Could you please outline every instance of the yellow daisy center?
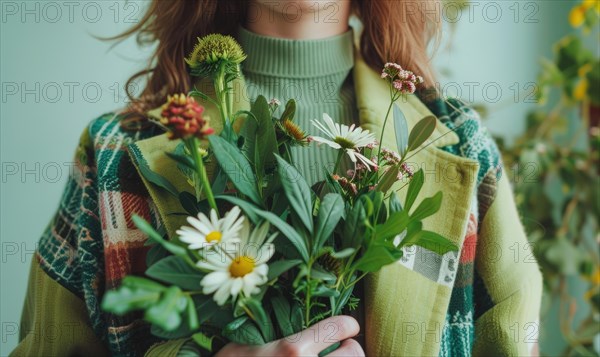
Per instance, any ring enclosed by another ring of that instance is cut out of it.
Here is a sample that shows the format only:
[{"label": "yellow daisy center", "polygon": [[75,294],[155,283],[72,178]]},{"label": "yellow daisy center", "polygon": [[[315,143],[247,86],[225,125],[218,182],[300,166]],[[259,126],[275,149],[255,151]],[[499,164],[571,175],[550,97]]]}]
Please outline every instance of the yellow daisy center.
[{"label": "yellow daisy center", "polygon": [[338,136],[336,137],[335,137],[333,141],[340,145],[343,149],[351,149],[355,147],[355,143],[343,137]]},{"label": "yellow daisy center", "polygon": [[220,241],[222,237],[222,233],[218,231],[213,231],[206,235],[206,241],[209,243],[213,242],[217,243],[220,242]]},{"label": "yellow daisy center", "polygon": [[254,270],[255,264],[253,259],[247,256],[242,256],[233,260],[229,268],[230,274],[234,277],[242,277],[250,273]]}]

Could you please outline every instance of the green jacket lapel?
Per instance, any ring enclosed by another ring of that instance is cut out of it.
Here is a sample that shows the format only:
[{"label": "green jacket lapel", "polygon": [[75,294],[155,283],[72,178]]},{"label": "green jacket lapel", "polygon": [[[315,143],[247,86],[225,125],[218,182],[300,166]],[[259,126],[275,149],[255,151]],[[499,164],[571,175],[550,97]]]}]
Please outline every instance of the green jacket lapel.
[{"label": "green jacket lapel", "polygon": [[[367,345],[367,355],[438,355],[439,348],[454,278],[449,259],[457,259],[455,252],[442,257],[413,247],[406,256],[406,262],[387,266],[380,273],[371,275],[365,282],[365,329]],[[478,163],[444,152],[440,147],[458,143],[458,136],[439,121],[431,138],[435,141],[408,159],[408,164],[415,170],[422,168],[425,174],[425,182],[418,201],[442,191],[444,196],[440,211],[423,222],[425,228],[437,232],[461,247],[463,243],[476,183]],[[354,70],[355,89],[361,126],[376,133],[377,138],[384,129],[383,146],[396,150],[396,145],[393,118],[389,119],[383,130],[383,124],[389,101],[389,92],[386,82],[362,60],[357,52]],[[405,116],[410,130],[421,119],[432,114],[416,96],[410,95],[405,99],[400,99],[397,104]],[[402,190],[399,196],[403,202],[407,190]],[[404,184],[399,181],[393,188],[398,189]]]}]

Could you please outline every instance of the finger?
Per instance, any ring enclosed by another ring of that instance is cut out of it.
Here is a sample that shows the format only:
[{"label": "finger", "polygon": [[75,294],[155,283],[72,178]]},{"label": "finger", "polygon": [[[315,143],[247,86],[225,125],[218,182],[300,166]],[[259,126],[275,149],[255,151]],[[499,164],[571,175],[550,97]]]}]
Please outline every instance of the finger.
[{"label": "finger", "polygon": [[327,355],[327,357],[364,357],[365,353],[360,345],[356,340],[352,339],[347,339],[342,342],[339,348]]},{"label": "finger", "polygon": [[353,337],[359,333],[360,329],[359,325],[354,318],[347,316],[336,316],[325,319],[314,325],[309,328],[298,333],[285,338],[287,342],[296,346],[301,355],[315,355],[326,348],[333,344],[347,339]]}]

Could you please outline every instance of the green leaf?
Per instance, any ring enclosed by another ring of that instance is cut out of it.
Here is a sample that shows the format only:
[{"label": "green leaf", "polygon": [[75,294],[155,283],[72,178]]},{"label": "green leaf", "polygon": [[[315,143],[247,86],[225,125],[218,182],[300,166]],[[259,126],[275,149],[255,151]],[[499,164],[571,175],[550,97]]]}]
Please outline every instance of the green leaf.
[{"label": "green leaf", "polygon": [[260,95],[252,105],[251,111],[254,117],[253,120],[247,118],[242,129],[240,134],[244,139],[244,144],[242,150],[245,155],[254,166],[255,170],[257,176],[262,177],[266,169],[275,167],[275,160],[274,153],[278,151],[275,129],[272,121],[269,106],[265,97]]},{"label": "green leaf", "polygon": [[166,155],[170,158],[184,166],[190,169],[195,171],[196,170],[195,165],[193,159],[186,155],[178,154],[169,152],[165,152]]},{"label": "green leaf", "polygon": [[331,257],[332,257],[335,259],[341,259],[346,258],[353,254],[356,250],[357,249],[352,248],[346,248],[339,251],[330,253]]},{"label": "green leaf", "polygon": [[148,321],[167,331],[172,331],[179,327],[182,321],[181,313],[185,310],[187,303],[186,299],[179,288],[175,286],[170,286],[166,291],[158,303],[151,306],[145,313],[144,318]]},{"label": "green leaf", "polygon": [[321,297],[335,297],[339,296],[339,291],[333,288],[328,287],[324,285],[320,285],[313,291],[312,295],[314,296]]},{"label": "green leaf", "polygon": [[223,199],[238,205],[254,223],[258,223],[261,218],[265,219],[281,232],[283,237],[292,243],[305,262],[309,259],[308,249],[305,242],[295,229],[278,216],[269,211],[265,211],[253,205],[238,198],[230,196],[219,196],[220,199]]},{"label": "green leaf", "polygon": [[258,300],[251,298],[245,298],[241,303],[248,308],[251,314],[250,318],[251,317],[256,323],[261,332],[265,342],[269,342],[275,340],[275,334],[273,330],[273,326],[271,321],[264,309],[262,305]]},{"label": "green leaf", "polygon": [[271,223],[274,227],[280,231],[287,240],[291,242],[300,254],[304,261],[308,261],[309,258],[308,249],[305,242],[302,238],[293,227],[288,224],[279,217],[271,212],[260,210],[256,210],[255,213],[259,216],[265,219]]},{"label": "green leaf", "polygon": [[388,249],[381,245],[373,244],[369,248],[365,253],[354,265],[354,269],[364,272],[376,272],[380,270],[383,266],[390,264],[397,260],[389,253]]},{"label": "green leaf", "polygon": [[149,251],[147,252],[146,257],[146,266],[149,267],[151,266],[160,260],[170,255],[170,253],[161,246],[163,245],[157,244],[152,244],[152,245]]},{"label": "green leaf", "polygon": [[434,214],[440,209],[443,195],[441,191],[438,191],[433,197],[425,198],[414,211],[410,216],[412,220],[421,220]]},{"label": "green leaf", "polygon": [[295,167],[276,154],[279,175],[287,198],[291,206],[309,232],[309,233],[313,234],[312,200],[312,197],[310,188],[306,181]]},{"label": "green leaf", "polygon": [[215,170],[213,173],[213,177],[214,177],[211,188],[214,195],[218,195],[223,193],[225,191],[227,182],[227,177],[221,168],[221,167],[217,166],[216,168],[215,166]]},{"label": "green leaf", "polygon": [[376,187],[376,190],[385,193],[392,187],[392,185],[398,181],[398,177],[399,169],[397,166],[392,166],[382,175],[380,180]]},{"label": "green leaf", "polygon": [[407,122],[403,113],[400,109],[398,105],[394,105],[393,114],[395,134],[396,134],[396,142],[398,150],[400,157],[404,157],[406,150],[408,146],[408,129]]},{"label": "green leaf", "polygon": [[413,128],[410,133],[408,141],[408,145],[407,152],[411,152],[417,148],[427,140],[431,135],[435,129],[436,125],[436,118],[433,116],[427,116],[419,121]]},{"label": "green leaf", "polygon": [[158,292],[163,292],[166,287],[161,284],[149,279],[142,277],[128,275],[123,278],[122,282],[122,286],[126,286],[132,289],[138,289],[151,291]]},{"label": "green leaf", "polygon": [[224,334],[229,334],[239,329],[242,325],[248,321],[248,316],[242,316],[227,324],[223,329]]},{"label": "green leaf", "polygon": [[198,318],[195,307],[194,302],[190,296],[186,294],[187,302],[187,307],[186,307],[188,315],[187,314],[188,324],[189,328],[193,330],[197,329],[199,327],[199,323]]},{"label": "green leaf", "polygon": [[416,199],[423,185],[424,181],[424,174],[421,168],[415,173],[410,182],[408,188],[404,207],[406,211],[410,211],[410,210]]},{"label": "green leaf", "polygon": [[296,266],[302,262],[301,260],[279,260],[269,264],[268,276],[268,280],[270,281],[278,277],[290,269]]},{"label": "green leaf", "polygon": [[200,271],[192,267],[181,258],[177,256],[170,256],[161,260],[147,269],[145,274],[150,277],[162,282],[176,285],[184,290],[197,291],[201,290],[200,282],[205,275]]},{"label": "green leaf", "polygon": [[231,341],[239,344],[248,345],[263,345],[266,343],[263,338],[260,331],[254,323],[246,318],[246,321],[240,326],[237,329],[229,331],[226,334],[224,331],[224,336]]},{"label": "green leaf", "polygon": [[187,252],[185,248],[177,245],[166,240],[146,221],[141,217],[135,214],[132,216],[132,220],[137,227],[143,232],[148,235],[149,238],[159,244],[165,249],[171,253],[175,255],[182,256],[187,256]]},{"label": "green leaf", "polygon": [[243,210],[245,214],[250,220],[253,224],[258,224],[261,218],[255,213],[258,208],[249,202],[234,196],[226,195],[215,196],[215,199],[227,201],[233,204],[239,206]]},{"label": "green leaf", "polygon": [[290,99],[286,104],[285,109],[280,118],[280,120],[284,120],[285,119],[289,120],[293,120],[296,110],[296,103],[294,99]]},{"label": "green leaf", "polygon": [[214,335],[210,337],[201,332],[198,332],[193,335],[192,334],[192,338],[197,345],[206,350],[210,352],[212,352],[212,340],[214,339]]},{"label": "green leaf", "polygon": [[319,209],[317,227],[314,239],[313,252],[317,252],[324,244],[329,237],[330,237],[342,216],[344,212],[345,205],[341,195],[333,193],[326,194],[321,203]]},{"label": "green leaf", "polygon": [[441,255],[451,251],[458,251],[458,247],[453,243],[444,237],[435,232],[422,230],[411,237],[408,237],[401,242],[400,247],[407,246],[415,245],[420,246]]},{"label": "green leaf", "polygon": [[237,189],[241,193],[249,198],[258,205],[262,205],[262,201],[257,190],[257,186],[256,179],[253,173],[249,162],[236,147],[222,138],[216,135],[210,135],[209,139],[213,152],[219,163],[222,169]]},{"label": "green leaf", "polygon": [[194,195],[186,191],[184,191],[179,193],[179,199],[181,206],[185,209],[188,214],[192,216],[196,216],[199,212],[197,203],[196,198]]},{"label": "green leaf", "polygon": [[375,234],[377,242],[382,242],[389,238],[394,237],[404,231],[409,223],[409,217],[406,211],[400,211],[390,215],[385,223],[377,225],[375,228]]},{"label": "green leaf", "polygon": [[160,292],[137,288],[133,288],[126,286],[122,286],[115,290],[111,290],[105,293],[102,302],[102,310],[113,313],[118,315],[122,315],[135,310],[142,310],[153,306],[159,299],[161,295]]},{"label": "green leaf", "polygon": [[398,212],[402,210],[402,206],[399,198],[397,194],[395,192],[390,195],[389,204],[389,210],[390,214],[392,214]]},{"label": "green leaf", "polygon": [[326,270],[318,265],[313,265],[310,272],[311,278],[312,279],[314,279],[326,281],[335,281],[337,278],[334,274]]},{"label": "green leaf", "polygon": [[289,302],[282,296],[276,296],[271,298],[271,302],[276,319],[276,321],[280,329],[283,336],[286,337],[291,335],[295,332],[292,325],[291,321],[291,310]]},{"label": "green leaf", "polygon": [[167,179],[151,170],[145,160],[138,160],[138,168],[141,174],[145,179],[154,184],[164,189],[171,194],[176,197],[178,196],[178,191]]},{"label": "green leaf", "polygon": [[365,230],[366,213],[362,201],[358,200],[348,213],[347,217],[343,225],[343,233],[342,248],[358,248],[362,241]]}]

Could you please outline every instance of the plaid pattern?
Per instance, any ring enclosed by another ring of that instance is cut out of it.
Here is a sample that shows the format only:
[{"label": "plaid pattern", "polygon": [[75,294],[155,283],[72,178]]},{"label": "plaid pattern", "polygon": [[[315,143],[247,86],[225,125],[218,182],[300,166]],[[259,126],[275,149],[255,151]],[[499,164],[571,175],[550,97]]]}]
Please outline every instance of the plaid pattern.
[{"label": "plaid pattern", "polygon": [[143,274],[145,270],[145,256],[148,248],[143,246],[146,237],[135,227],[130,216],[135,213],[158,225],[157,213],[126,151],[127,145],[133,142],[153,135],[153,129],[135,132],[123,130],[119,115],[106,114],[93,121],[82,135],[76,152],[74,169],[69,178],[57,212],[41,238],[36,255],[42,269],[58,282],[85,301],[94,331],[110,348],[113,355],[129,356],[142,355],[157,340],[150,334],[149,326],[134,314],[122,317],[101,312],[100,304],[104,291],[117,287],[123,277],[129,274]]},{"label": "plaid pattern", "polygon": [[478,114],[461,101],[454,99],[450,99],[447,105],[440,100],[427,103],[430,110],[449,128],[455,131],[460,139],[459,143],[443,148],[448,152],[478,161],[480,166],[477,177],[478,188],[472,204],[464,242],[461,250],[445,325],[443,330],[439,356],[462,356],[471,355],[475,334],[474,324],[476,312],[479,316],[492,307],[491,303],[479,305],[475,301],[475,297],[486,302],[492,301],[481,280],[477,285],[478,289],[474,290],[474,281],[476,277],[480,280],[475,270],[475,256],[478,240],[478,229],[485,215],[495,196],[495,183],[501,174],[501,161],[499,151],[493,140],[487,131],[481,124],[481,119]]},{"label": "plaid pattern", "polygon": [[[99,305],[104,291],[117,287],[124,275],[144,273],[147,248],[143,245],[146,238],[131,222],[133,212],[150,221],[157,229],[160,224],[157,211],[126,152],[128,145],[156,134],[153,127],[136,131],[127,131],[122,128],[120,115],[106,114],[93,121],[82,135],[75,159],[75,168],[69,179],[56,215],[42,236],[36,256],[42,268],[54,279],[85,301],[94,331],[110,348],[113,356],[142,356],[148,348],[159,340],[151,335],[148,325],[136,314],[120,317],[102,312]],[[474,197],[466,240],[460,254],[451,253],[441,256],[422,248],[408,248],[401,264],[441,284],[454,287],[442,338],[440,356],[469,355],[473,344],[474,328],[473,319],[486,310],[487,294],[474,270],[475,249],[477,242],[477,227],[494,197],[494,183],[500,172],[498,150],[479,124],[478,117],[461,103],[454,101],[453,106],[462,110],[449,112],[443,101],[428,103],[432,111],[449,127],[455,129],[461,140],[459,144],[444,149],[450,152],[480,161],[478,197]],[[475,303],[475,296],[481,300],[482,304]]]}]

